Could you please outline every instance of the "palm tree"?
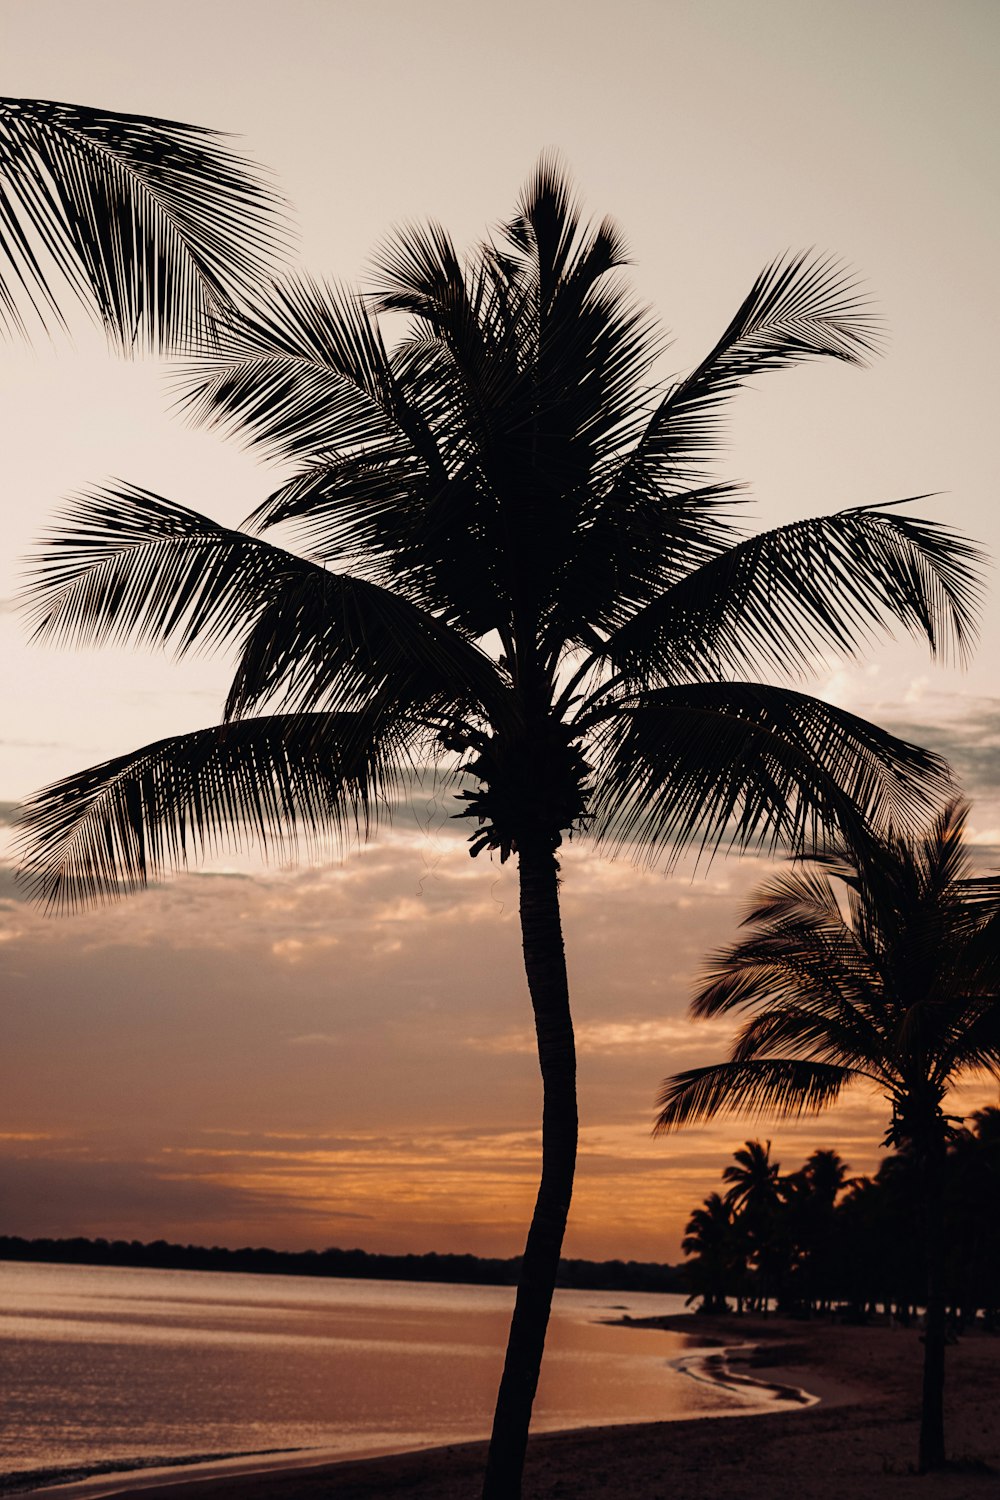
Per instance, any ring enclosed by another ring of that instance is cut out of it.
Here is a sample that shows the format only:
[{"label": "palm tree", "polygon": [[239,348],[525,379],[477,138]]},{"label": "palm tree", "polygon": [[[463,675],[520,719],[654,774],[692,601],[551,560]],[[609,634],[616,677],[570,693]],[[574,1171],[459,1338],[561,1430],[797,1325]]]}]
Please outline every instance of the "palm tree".
[{"label": "palm tree", "polygon": [[684,1267],[685,1282],[693,1288],[689,1303],[696,1294],[702,1297],[701,1312],[712,1316],[728,1312],[727,1293],[741,1293],[745,1270],[744,1245],[732,1207],[718,1193],[712,1192],[704,1201],[702,1206],[692,1211],[681,1246],[684,1254],[692,1258]]},{"label": "palm tree", "polygon": [[802,1167],[802,1175],[808,1185],[811,1198],[824,1214],[832,1213],[839,1195],[849,1181],[849,1166],[835,1149],[816,1148]]},{"label": "palm tree", "polygon": [[792,1220],[792,1237],[795,1243],[796,1277],[801,1286],[806,1309],[809,1313],[817,1301],[823,1308],[827,1305],[835,1256],[836,1201],[848,1182],[849,1167],[834,1149],[815,1149],[800,1170],[784,1180],[785,1206]]},{"label": "palm tree", "polygon": [[65,304],[76,300],[96,316],[119,349],[185,347],[205,337],[214,318],[240,296],[250,295],[267,280],[284,239],[279,200],[256,168],[230,150],[218,132],[175,122],[49,101],[0,98],[0,327],[26,336],[32,323],[48,328],[65,327]]},{"label": "palm tree", "polygon": [[846,1086],[863,1081],[879,1088],[893,1109],[886,1140],[913,1160],[921,1185],[927,1273],[927,1316],[919,1460],[922,1471],[944,1463],[943,1404],[945,1325],[942,1234],[943,1174],[951,1126],[943,1106],[949,1089],[965,1072],[984,1068],[1000,1075],[1000,877],[974,877],[962,839],[968,806],[953,800],[921,838],[890,835],[868,842],[863,853],[839,849],[815,856],[816,867],[780,875],[763,888],[743,924],[752,930],[745,939],[715,956],[692,1008],[699,1017],[747,1011],[728,1061],[679,1073],[664,1083],[656,1129],[663,1131],[726,1111],[792,1115],[833,1104]]},{"label": "palm tree", "polygon": [[751,1219],[762,1218],[773,1212],[780,1200],[780,1164],[770,1159],[771,1141],[762,1146],[759,1140],[748,1141],[735,1151],[733,1161],[723,1169],[723,1181],[729,1184],[725,1198],[735,1209],[748,1215]]},{"label": "palm tree", "polygon": [[[542,159],[509,223],[462,261],[442,227],[406,228],[382,250],[374,293],[362,299],[305,279],[274,287],[249,314],[228,316],[192,377],[191,408],[297,468],[241,530],[229,529],[164,498],[129,486],[91,493],[73,508],[42,551],[31,592],[37,636],[77,642],[127,638],[188,649],[236,644],[239,658],[222,725],[153,744],[66,779],[36,795],[23,810],[24,881],[53,908],[128,892],[223,840],[366,835],[414,769],[432,763],[457,775],[473,852],[518,857],[523,951],[543,1084],[542,1174],[519,1285],[488,1460],[486,1496],[516,1496],[573,1180],[577,1137],[574,1044],[560,916],[558,849],[565,834],[589,830],[608,846],[667,861],[681,848],[796,846],[825,827],[847,834],[913,819],[941,792],[946,771],[937,758],[801,691],[746,680],[756,670],[796,674],[825,650],[847,653],[894,620],[926,636],[932,650],[966,642],[975,596],[974,549],[947,530],[888,509],[864,507],[747,536],[732,521],[735,492],[706,473],[728,397],[756,374],[823,356],[860,364],[873,345],[873,325],[849,278],[831,262],[792,256],[765,269],[708,357],[689,376],[658,389],[648,379],[662,340],[619,276],[626,250],[614,224],[586,225],[557,164]],[[259,532],[282,521],[297,524],[309,556],[271,544]],[[410,320],[394,348],[385,343],[382,314]]]},{"label": "palm tree", "polygon": [[728,1184],[725,1201],[732,1208],[744,1230],[752,1258],[756,1264],[758,1286],[756,1296],[763,1314],[767,1316],[769,1298],[781,1271],[779,1213],[782,1203],[780,1164],[770,1159],[770,1140],[763,1146],[755,1139],[734,1151],[734,1160],[723,1169],[723,1181]]}]

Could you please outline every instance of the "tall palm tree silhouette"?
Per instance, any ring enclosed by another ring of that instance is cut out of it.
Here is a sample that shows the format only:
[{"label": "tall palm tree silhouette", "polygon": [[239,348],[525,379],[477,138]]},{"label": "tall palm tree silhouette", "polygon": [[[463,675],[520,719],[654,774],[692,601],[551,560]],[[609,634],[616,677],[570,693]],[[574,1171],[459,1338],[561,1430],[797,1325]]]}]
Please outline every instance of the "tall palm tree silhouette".
[{"label": "tall palm tree silhouette", "polygon": [[[829,261],[789,257],[764,270],[711,353],[689,376],[657,389],[648,374],[663,341],[620,277],[626,247],[611,221],[587,225],[556,162],[541,160],[511,220],[463,261],[440,226],[404,229],[382,249],[373,294],[353,297],[307,279],[275,286],[250,315],[225,317],[188,393],[194,414],[298,466],[240,532],[138,488],[104,489],[81,499],[43,549],[31,591],[37,635],[67,641],[173,642],[179,651],[236,643],[238,662],[222,725],[153,744],[67,779],[36,795],[23,810],[24,878],[33,894],[54,907],[126,893],[224,838],[367,833],[415,766],[451,767],[474,829],[470,849],[518,859],[523,950],[543,1083],[542,1174],[519,1285],[488,1460],[486,1496],[516,1496],[573,1180],[577,1137],[574,1042],[559,908],[557,851],[565,834],[582,831],[661,861],[685,847],[797,845],[828,827],[845,835],[918,817],[944,784],[938,759],[798,690],[746,680],[758,670],[795,675],[825,650],[847,653],[894,620],[925,636],[934,650],[966,640],[976,592],[973,549],[948,531],[893,510],[864,507],[747,536],[732,521],[735,492],[706,473],[728,397],[754,375],[822,356],[860,364],[873,345],[873,325],[849,278]],[[278,548],[258,533],[280,522],[296,522],[311,555]],[[406,314],[409,324],[392,349],[385,343],[381,315]]]},{"label": "tall palm tree silhouette", "polygon": [[963,1073],[983,1068],[1000,1076],[1000,877],[973,877],[963,836],[968,806],[954,800],[921,837],[869,840],[863,854],[844,849],[815,856],[816,867],[782,874],[764,886],[745,921],[749,935],[713,958],[692,1010],[700,1017],[747,1011],[729,1060],[677,1074],[664,1082],[657,1128],[662,1131],[726,1111],[793,1115],[833,1103],[847,1085],[862,1081],[878,1087],[893,1108],[886,1141],[910,1155],[920,1179],[927,1269],[927,1312],[919,1463],[924,1470],[944,1464],[943,1396],[945,1331],[942,1224],[944,1162],[951,1129],[944,1107],[948,1091]]},{"label": "tall palm tree silhouette", "polygon": [[34,328],[65,327],[67,305],[78,301],[97,318],[120,349],[189,347],[208,333],[212,319],[241,295],[251,294],[267,280],[286,238],[278,198],[257,168],[230,150],[218,132],[176,122],[50,101],[0,98],[0,327],[26,335]]}]

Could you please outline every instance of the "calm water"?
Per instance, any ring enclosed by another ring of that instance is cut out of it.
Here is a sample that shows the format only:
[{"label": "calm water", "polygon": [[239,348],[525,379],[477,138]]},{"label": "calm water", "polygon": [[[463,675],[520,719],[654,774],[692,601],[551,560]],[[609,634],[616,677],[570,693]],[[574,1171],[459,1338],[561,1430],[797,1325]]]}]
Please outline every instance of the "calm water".
[{"label": "calm water", "polygon": [[[487,1436],[514,1292],[502,1288],[0,1263],[0,1474],[44,1467],[286,1448],[319,1448],[348,1456]],[[674,1370],[668,1363],[692,1347],[680,1335],[605,1325],[601,1319],[681,1311],[679,1296],[557,1291],[534,1423],[535,1430],[714,1414],[747,1407],[747,1398],[713,1389]]]}]

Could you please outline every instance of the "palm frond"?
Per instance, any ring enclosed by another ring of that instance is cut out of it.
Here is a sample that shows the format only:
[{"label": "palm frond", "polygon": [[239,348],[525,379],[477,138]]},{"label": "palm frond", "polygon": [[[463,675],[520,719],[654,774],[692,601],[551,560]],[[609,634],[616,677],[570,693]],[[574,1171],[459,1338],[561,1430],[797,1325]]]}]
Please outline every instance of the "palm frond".
[{"label": "palm frond", "polygon": [[[759,888],[741,919],[741,926],[755,926],[767,934],[788,924],[808,924],[830,933],[848,932],[837,893],[826,871],[837,858],[836,851],[810,851],[796,856],[796,867],[777,874]],[[810,868],[803,864],[806,859],[819,865],[820,869]]]},{"label": "palm frond", "polygon": [[658,689],[594,711],[593,720],[602,747],[591,804],[598,836],[615,847],[634,842],[650,859],[671,858],[693,843],[709,853],[724,844],[736,848],[817,847],[831,834],[861,841],[868,826],[883,830],[908,824],[945,795],[950,786],[946,764],[931,753],[903,741],[849,713],[792,690],[754,684],[722,682]]},{"label": "palm frond", "polygon": [[443,477],[432,475],[405,444],[394,444],[343,459],[319,459],[286,482],[249,518],[248,526],[292,523],[307,542],[310,553],[337,566],[358,567],[366,577],[394,591],[413,604],[440,615],[468,637],[477,638],[502,627],[507,593],[502,556],[490,546],[489,507],[479,488],[474,464]]},{"label": "palm frond", "polygon": [[635,448],[622,460],[622,483],[630,483],[639,469],[658,475],[661,483],[677,485],[700,482],[718,446],[720,420],[729,397],[756,375],[816,358],[831,358],[859,366],[879,350],[879,326],[853,275],[834,259],[801,253],[776,259],[759,275],[737,313],[715,347],[690,375],[675,384],[656,408]]},{"label": "palm frond", "polygon": [[864,507],[792,523],[744,540],[708,560],[618,627],[603,647],[603,655],[627,681],[696,681],[761,669],[785,675],[812,672],[827,656],[849,657],[897,624],[926,639],[932,651],[965,656],[975,635],[976,616],[982,593],[983,552],[948,527],[882,509]]},{"label": "palm frond", "polygon": [[943,1084],[950,1084],[962,1072],[979,1069],[990,1072],[1000,1078],[1000,1004],[997,999],[996,973],[995,968],[990,987],[985,993],[965,997],[961,1003],[953,1007],[935,1062],[935,1075]]},{"label": "palm frond", "polygon": [[262,530],[290,523],[307,538],[307,551],[329,563],[341,563],[360,556],[368,567],[391,566],[397,548],[413,524],[416,494],[426,490],[426,471],[407,443],[391,439],[343,456],[336,453],[316,453],[250,514],[245,523],[248,530]]},{"label": "palm frond", "polygon": [[735,1010],[749,1010],[761,1005],[792,1004],[810,1009],[819,1017],[859,1016],[867,1028],[874,1012],[882,1022],[884,1008],[876,998],[880,991],[880,975],[871,966],[851,930],[833,930],[808,923],[768,932],[757,929],[748,937],[713,954],[704,966],[692,1004],[693,1015],[710,1018]]},{"label": "palm frond", "polygon": [[658,1112],[654,1133],[661,1134],[686,1124],[706,1121],[720,1114],[775,1115],[786,1118],[817,1111],[836,1101],[845,1086],[854,1080],[852,1069],[831,1064],[785,1059],[759,1059],[725,1062],[681,1072],[665,1081],[657,1101]]},{"label": "palm frond", "polygon": [[271,456],[295,460],[321,453],[344,455],[397,436],[389,360],[377,325],[360,297],[302,275],[269,285],[258,293],[249,312],[232,311],[218,323],[211,347],[190,363],[177,380],[179,403],[191,419],[265,449]]},{"label": "palm frond", "polygon": [[12,331],[27,331],[20,308],[26,305],[45,328],[64,325],[63,299],[65,290],[97,315],[111,338],[125,351],[138,347],[188,347],[202,339],[215,318],[238,297],[253,295],[283,258],[287,237],[280,198],[255,166],[226,146],[220,133],[176,122],[48,101],[0,98],[0,317]]},{"label": "palm frond", "polygon": [[293,845],[300,834],[308,840],[364,838],[388,801],[405,762],[405,740],[395,729],[385,734],[369,715],[298,714],[250,719],[160,741],[61,780],[34,795],[19,811],[17,839],[21,862],[18,877],[29,895],[55,910],[114,899],[144,887],[152,879],[220,847],[240,847],[251,839],[264,849]]},{"label": "palm frond", "polygon": [[219,647],[241,636],[251,620],[290,576],[323,572],[321,567],[138,487],[122,484],[85,493],[61,514],[32,559],[22,597],[27,621],[34,639],[84,645],[131,640],[157,646],[173,641],[180,655],[196,648]]},{"label": "palm frond", "polygon": [[731,1061],[744,1061],[778,1056],[848,1067],[857,1076],[888,1085],[897,1082],[900,1070],[894,1064],[887,1036],[854,1006],[837,1003],[833,997],[823,996],[821,1004],[810,1004],[812,994],[798,1004],[776,994],[770,1002],[774,1007],[748,1019],[737,1033],[731,1049]]},{"label": "palm frond", "polygon": [[173,640],[179,655],[198,647],[215,648],[239,642],[241,653],[228,705],[228,718],[259,708],[267,698],[285,691],[285,708],[360,709],[390,682],[396,682],[401,703],[489,703],[500,712],[500,687],[493,662],[457,632],[393,591],[347,574],[333,572],[258,538],[226,527],[150,492],[126,486],[85,495],[49,539],[35,564],[26,597],[35,638],[87,643],[130,639],[159,646]]},{"label": "palm frond", "polygon": [[[550,151],[542,153],[520,196],[515,217],[504,226],[504,236],[513,251],[530,263],[536,274],[538,303],[543,310],[549,306],[560,283],[566,280],[583,227],[579,201],[557,152]],[[615,259],[625,256],[622,244]]]},{"label": "palm frond", "polygon": [[879,971],[873,967],[852,929],[839,915],[800,909],[789,916],[767,917],[756,921],[750,935],[710,956],[690,1005],[694,1016],[714,1017],[736,1010],[752,1012],[733,1045],[734,1058],[781,1054],[811,1056],[814,1060],[848,1062],[858,1068],[882,1066],[890,1049],[886,1038],[896,1019],[888,1012]]},{"label": "palm frond", "polygon": [[[453,336],[461,326],[478,342],[482,332],[475,299],[470,297],[465,269],[449,233],[439,224],[432,222],[426,225],[407,224],[384,241],[374,256],[375,285],[372,300],[378,310],[412,313],[430,324],[434,332],[440,334],[446,327]],[[462,340],[455,339],[456,346],[462,348]]]},{"label": "palm frond", "polygon": [[653,487],[611,500],[601,494],[599,483],[593,495],[580,505],[576,524],[564,539],[561,565],[553,572],[552,605],[543,637],[546,652],[554,656],[568,644],[589,647],[587,660],[577,678],[595,674],[607,679],[607,663],[618,666],[607,643],[622,627],[685,577],[734,544],[736,537],[731,515],[741,487],[719,484],[666,496]]},{"label": "palm frond", "polygon": [[399,594],[365,580],[316,569],[304,570],[281,579],[245,634],[225,709],[227,719],[260,709],[269,700],[279,701],[285,710],[336,710],[358,707],[378,697],[390,697],[398,709],[426,723],[440,717],[470,720],[484,715],[501,725],[509,715],[506,689],[491,658],[445,621],[431,616]]}]

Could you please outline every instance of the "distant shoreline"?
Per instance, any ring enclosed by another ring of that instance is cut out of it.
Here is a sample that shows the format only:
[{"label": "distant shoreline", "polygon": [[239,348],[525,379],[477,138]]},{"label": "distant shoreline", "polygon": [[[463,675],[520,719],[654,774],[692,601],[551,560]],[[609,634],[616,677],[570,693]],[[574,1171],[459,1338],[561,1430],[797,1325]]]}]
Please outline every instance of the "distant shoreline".
[{"label": "distant shoreline", "polygon": [[[437,1253],[394,1255],[336,1248],[299,1252],[246,1247],[235,1250],[168,1243],[78,1238],[58,1239],[0,1236],[0,1262],[222,1272],[233,1274],[290,1275],[477,1285],[516,1286],[521,1258],[489,1258],[465,1254]],[[602,1291],[683,1293],[680,1268],[665,1264],[617,1260],[602,1262],[563,1258],[557,1283],[562,1288]]]}]

